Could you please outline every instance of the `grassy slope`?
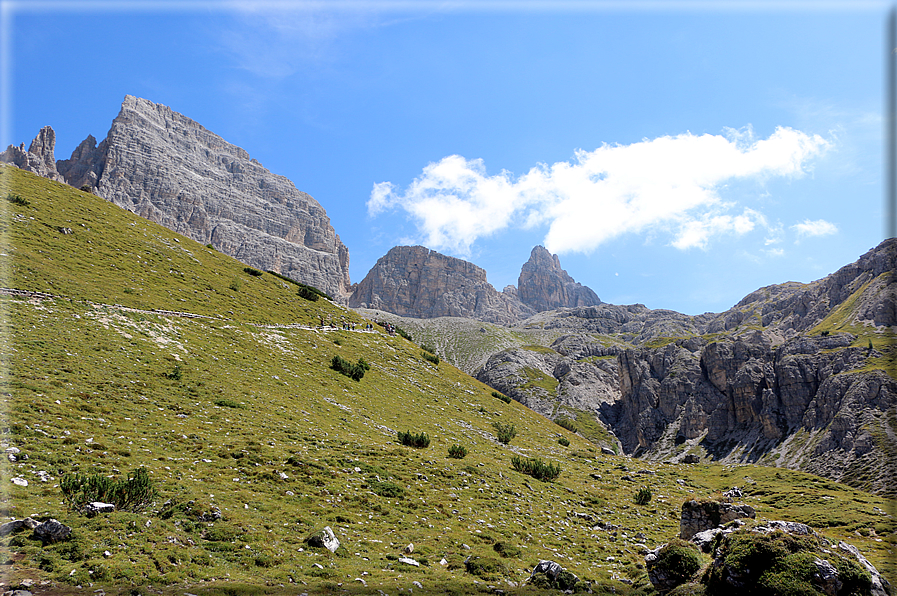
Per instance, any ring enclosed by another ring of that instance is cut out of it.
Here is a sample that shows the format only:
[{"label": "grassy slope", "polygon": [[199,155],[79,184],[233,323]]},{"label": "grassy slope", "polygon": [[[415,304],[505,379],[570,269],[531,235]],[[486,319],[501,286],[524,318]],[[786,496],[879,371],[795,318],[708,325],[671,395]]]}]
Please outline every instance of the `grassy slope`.
[{"label": "grassy slope", "polygon": [[[632,536],[642,531],[650,548],[675,536],[682,500],[748,484],[748,499],[762,517],[804,521],[855,544],[881,567],[895,539],[893,520],[873,508],[888,508],[883,499],[808,475],[770,468],[662,465],[600,455],[593,445],[521,407],[494,399],[490,389],[443,362],[437,368],[420,357],[420,348],[398,337],[340,331],[326,332],[258,326],[361,318],[326,301],[308,302],[296,296],[295,288],[266,275],[256,279],[243,273],[243,265],[85,193],[14,170],[4,172],[0,197],[11,191],[32,201],[26,208],[4,202],[0,252],[12,257],[7,286],[56,293],[66,298],[38,302],[0,296],[3,317],[2,392],[7,419],[0,440],[30,456],[26,461],[4,462],[1,499],[8,518],[54,517],[74,528],[73,540],[46,547],[21,535],[1,538],[6,586],[29,577],[65,586],[154,584],[174,593],[204,593],[216,582],[267,585],[272,593],[350,589],[391,593],[416,581],[432,592],[477,593],[495,586],[525,594],[505,581],[521,582],[539,559],[554,559],[580,576],[624,592],[642,592],[647,582]],[[74,471],[119,477],[146,465],[161,496],[142,513],[121,512],[90,519],[64,509],[58,484],[61,474]],[[564,470],[557,481],[548,485],[515,472],[508,463],[514,453],[558,463]],[[352,361],[363,356],[372,369],[357,383],[327,367],[336,353]],[[306,546],[303,538],[329,524],[344,544],[336,554]],[[99,307],[89,302],[194,312],[220,318],[194,320]],[[426,431],[433,441],[428,449],[416,450],[395,443],[398,430]],[[467,556],[493,557],[499,564],[495,572],[477,576],[464,570]],[[519,434],[507,447],[494,441],[493,421],[514,423]],[[223,520],[200,524],[180,507],[190,502],[196,512],[220,507]],[[647,506],[634,506],[631,498],[642,483],[651,486],[655,499]],[[405,495],[385,498],[372,491],[380,480],[394,483]],[[616,537],[573,512],[623,526]],[[463,461],[445,457],[451,444],[465,445],[471,453]],[[410,541],[419,569],[396,561]],[[517,548],[504,558],[495,551],[497,541]],[[8,482],[14,475],[29,480],[26,488]],[[53,478],[41,483],[37,473],[46,470]],[[634,588],[614,578],[634,578]],[[240,278],[239,292],[228,287]]]}]

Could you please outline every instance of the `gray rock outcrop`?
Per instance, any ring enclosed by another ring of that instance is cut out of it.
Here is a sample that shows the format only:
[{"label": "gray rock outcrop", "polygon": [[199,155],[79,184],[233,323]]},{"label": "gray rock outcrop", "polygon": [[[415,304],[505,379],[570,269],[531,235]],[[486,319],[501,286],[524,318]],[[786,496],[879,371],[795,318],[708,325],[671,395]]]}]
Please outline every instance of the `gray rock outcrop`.
[{"label": "gray rock outcrop", "polygon": [[352,307],[382,310],[402,316],[418,318],[463,317],[498,323],[508,323],[519,320],[532,312],[512,296],[497,292],[487,280],[485,271],[472,263],[444,255],[421,246],[399,246],[392,249],[376,263],[363,280],[357,284],[348,303]]},{"label": "gray rock outcrop", "polygon": [[39,132],[26,152],[24,143],[18,146],[11,145],[0,154],[0,162],[9,163],[21,169],[58,182],[65,182],[64,178],[57,170],[55,156],[55,131],[49,126],[45,126]]},{"label": "gray rock outcrop", "polygon": [[127,95],[106,137],[98,146],[94,137],[88,135],[67,160],[53,161],[55,135],[50,127],[43,128],[28,152],[12,146],[0,155],[0,159],[47,177],[80,188],[87,185],[99,196],[155,222],[261,270],[271,270],[322,290],[338,300],[345,300],[349,292],[349,253],[332,227],[323,207],[309,195],[300,191],[287,178],[271,173],[244,151],[169,107]]},{"label": "gray rock outcrop", "polygon": [[552,254],[540,245],[532,249],[530,258],[522,267],[518,281],[517,294],[520,301],[537,312],[567,307],[581,307],[601,304],[600,300],[593,290],[576,282],[561,266],[558,256]]},{"label": "gray rock outcrop", "polygon": [[706,530],[711,530],[735,520],[748,518],[753,519],[757,516],[752,506],[744,504],[734,504],[724,502],[691,500],[683,503],[680,518],[680,538],[684,540],[690,540],[697,534]]}]

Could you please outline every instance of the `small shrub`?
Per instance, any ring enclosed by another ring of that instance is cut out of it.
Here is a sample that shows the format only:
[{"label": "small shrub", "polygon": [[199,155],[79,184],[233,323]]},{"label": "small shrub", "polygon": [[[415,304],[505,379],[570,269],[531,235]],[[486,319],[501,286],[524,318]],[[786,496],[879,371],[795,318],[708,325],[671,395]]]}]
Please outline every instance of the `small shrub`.
[{"label": "small shrub", "polygon": [[653,573],[665,577],[665,582],[670,588],[687,582],[703,566],[698,548],[690,542],[677,538],[662,547],[657,553],[657,557],[654,562],[649,564],[649,574]]},{"label": "small shrub", "polygon": [[470,556],[464,563],[466,571],[471,574],[485,579],[495,575],[502,575],[507,573],[507,568],[500,560],[493,557],[481,556]]},{"label": "small shrub", "polygon": [[246,267],[242,270],[250,275],[255,277],[259,277],[263,275],[263,272],[262,272],[251,267]]},{"label": "small shrub", "polygon": [[361,357],[356,364],[354,364],[337,355],[332,358],[330,368],[356,381],[360,381],[363,377],[366,371],[370,369],[370,367]]},{"label": "small shrub", "polygon": [[142,467],[136,470],[134,474],[126,479],[113,480],[100,474],[91,475],[67,474],[59,481],[64,500],[72,510],[81,510],[90,502],[98,501],[114,504],[118,510],[138,511],[146,507],[157,495],[146,469]]},{"label": "small shrub", "polygon": [[90,185],[89,184],[85,184],[81,186],[79,190],[83,192],[87,192],[90,193],[92,189]]},{"label": "small shrub", "polygon": [[224,398],[214,400],[214,404],[218,406],[239,409],[246,409],[246,405]]},{"label": "small shrub", "polygon": [[404,445],[416,448],[424,448],[428,447],[430,443],[430,439],[427,434],[422,432],[417,434],[399,431],[398,434],[398,441]]},{"label": "small shrub", "polygon": [[420,347],[423,350],[432,354],[436,354],[436,349],[432,346],[428,344],[421,344]]},{"label": "small shrub", "polygon": [[176,364],[171,372],[165,374],[164,376],[169,379],[178,381],[182,379],[183,373],[182,369],[180,364]]},{"label": "small shrub", "polygon": [[307,287],[300,286],[297,293],[300,297],[306,300],[316,302],[319,298],[319,294],[313,291]]},{"label": "small shrub", "polygon": [[506,423],[496,422],[492,424],[497,433],[497,437],[498,441],[504,444],[508,444],[516,435],[516,429],[513,423]]},{"label": "small shrub", "polygon": [[506,395],[500,393],[496,391],[492,391],[492,396],[503,401],[508,404],[512,401],[512,400],[513,399]]},{"label": "small shrub", "polygon": [[645,505],[649,503],[652,498],[652,494],[651,490],[647,487],[642,486],[636,493],[634,499],[635,504],[640,505]]},{"label": "small shrub", "polygon": [[31,202],[17,194],[9,193],[5,197],[8,202],[21,206],[29,206]]},{"label": "small shrub", "polygon": [[510,543],[498,541],[493,546],[493,550],[501,556],[505,558],[518,558],[522,552],[520,548]]},{"label": "small shrub", "polygon": [[448,450],[448,457],[458,459],[463,459],[468,454],[468,450],[464,446],[458,445],[452,445]]},{"label": "small shrub", "polygon": [[426,352],[421,352],[421,356],[425,359],[438,366],[440,359],[438,355],[433,354]]},{"label": "small shrub", "polygon": [[395,498],[399,499],[404,497],[405,493],[404,489],[400,486],[388,481],[369,481],[368,485],[372,492],[382,497],[389,498]]},{"label": "small shrub", "polygon": [[558,439],[558,443],[563,446],[567,448],[570,444],[570,442],[566,437],[562,437]]},{"label": "small shrub", "polygon": [[242,283],[240,279],[236,278],[230,283],[229,288],[237,293],[240,289]]},{"label": "small shrub", "polygon": [[210,243],[206,245],[206,247],[212,250],[215,250],[214,246]]},{"label": "small shrub", "polygon": [[825,330],[821,332],[821,336],[825,337],[829,335],[831,331]]},{"label": "small shrub", "polygon": [[578,432],[578,426],[574,420],[567,417],[562,417],[555,420],[556,424],[569,431],[574,433]]},{"label": "small shrub", "polygon": [[540,480],[548,482],[552,481],[560,475],[561,469],[559,465],[550,463],[546,464],[537,458],[524,459],[514,455],[511,459],[512,467],[517,471],[528,475]]}]

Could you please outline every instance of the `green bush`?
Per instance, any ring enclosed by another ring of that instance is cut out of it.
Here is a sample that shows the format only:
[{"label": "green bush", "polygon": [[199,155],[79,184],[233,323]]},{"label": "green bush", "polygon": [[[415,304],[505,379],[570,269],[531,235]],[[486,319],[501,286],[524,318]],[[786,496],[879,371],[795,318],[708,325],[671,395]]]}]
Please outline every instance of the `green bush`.
[{"label": "green bush", "polygon": [[240,279],[236,278],[234,279],[233,279],[229,286],[230,289],[236,292],[240,291],[240,290],[242,283]]},{"label": "green bush", "polygon": [[372,492],[382,497],[391,498],[403,498],[405,494],[404,489],[400,486],[388,481],[369,481],[368,485]]},{"label": "green bush", "polygon": [[470,556],[464,563],[466,571],[471,574],[486,579],[491,576],[508,574],[507,568],[500,560],[493,557],[483,556]]},{"label": "green bush", "polygon": [[425,359],[438,366],[440,359],[438,355],[432,354],[425,351],[421,352],[421,356]]},{"label": "green bush", "polygon": [[566,437],[562,437],[558,439],[558,443],[563,446],[567,448],[570,444],[570,442]]},{"label": "green bush", "polygon": [[89,475],[67,474],[59,481],[64,500],[72,510],[80,511],[89,503],[96,501],[114,504],[118,510],[140,511],[152,502],[156,498],[157,493],[145,468],[141,467],[126,479],[113,480],[100,474]]},{"label": "green bush", "polygon": [[29,206],[31,202],[17,194],[9,193],[5,197],[8,202],[21,206]]},{"label": "green bush", "polygon": [[309,301],[317,301],[319,298],[319,294],[313,291],[307,287],[299,287],[298,292],[298,296]]},{"label": "green bush", "polygon": [[686,582],[703,567],[699,550],[695,545],[682,539],[677,538],[662,547],[657,553],[657,557],[649,569],[661,569],[664,575],[670,579],[670,583],[681,584]]},{"label": "green bush", "polygon": [[452,458],[463,459],[468,454],[468,450],[464,446],[458,445],[452,445],[448,450],[448,456]]},{"label": "green bush", "polygon": [[[299,287],[299,295],[313,301],[317,301],[318,297],[322,297],[332,301],[333,299],[326,293],[313,286],[302,283],[274,271],[266,271],[270,274],[282,280],[295,285]],[[313,298],[306,296],[306,292],[314,295],[317,297]]]},{"label": "green bush", "polygon": [[224,398],[214,400],[214,404],[218,406],[239,409],[245,409],[246,406],[240,403]]},{"label": "green bush", "polygon": [[493,425],[497,433],[497,437],[498,441],[504,444],[508,444],[516,435],[516,429],[513,423],[508,423],[494,422]]},{"label": "green bush", "polygon": [[508,396],[500,393],[496,391],[492,391],[492,396],[505,402],[509,404],[512,400],[513,399]]},{"label": "green bush", "polygon": [[180,364],[176,364],[170,373],[165,373],[165,377],[171,380],[182,380],[183,371]]},{"label": "green bush", "polygon": [[574,420],[567,417],[562,417],[555,420],[556,424],[569,431],[574,433],[578,432],[578,426]]},{"label": "green bush", "polygon": [[370,365],[360,357],[356,365],[350,362],[337,355],[332,358],[330,368],[356,381],[360,381],[363,377],[366,371],[370,370]]},{"label": "green bush", "polygon": [[430,443],[430,439],[427,434],[422,432],[417,434],[399,431],[398,434],[398,441],[404,445],[416,448],[424,448],[428,447]]},{"label": "green bush", "polygon": [[421,343],[420,348],[426,352],[428,352],[435,355],[436,353],[436,349],[432,346],[428,344],[422,344]]},{"label": "green bush", "polygon": [[263,275],[263,272],[262,272],[251,267],[244,267],[243,271],[252,276],[259,277]]},{"label": "green bush", "polygon": [[635,504],[640,505],[645,505],[650,502],[652,498],[652,494],[651,490],[647,487],[643,487],[639,488],[635,495],[634,500]]},{"label": "green bush", "polygon": [[507,558],[518,558],[522,552],[520,548],[510,543],[499,541],[493,545],[493,550],[502,557]]},{"label": "green bush", "polygon": [[560,475],[561,469],[559,465],[550,463],[546,464],[537,458],[524,459],[514,455],[511,459],[512,467],[517,471],[528,475],[540,480],[548,482],[552,481]]}]

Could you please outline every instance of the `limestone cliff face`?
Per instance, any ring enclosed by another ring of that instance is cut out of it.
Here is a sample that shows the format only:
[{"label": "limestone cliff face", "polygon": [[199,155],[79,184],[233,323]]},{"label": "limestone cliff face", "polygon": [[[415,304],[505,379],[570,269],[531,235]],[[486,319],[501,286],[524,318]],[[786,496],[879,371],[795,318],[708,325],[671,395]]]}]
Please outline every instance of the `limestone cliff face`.
[{"label": "limestone cliff face", "polygon": [[538,312],[565,307],[577,307],[601,304],[600,300],[593,290],[576,282],[562,269],[557,255],[553,255],[540,245],[532,249],[530,258],[522,267],[518,282],[517,294],[521,302]]},{"label": "limestone cliff face", "polygon": [[351,307],[377,309],[403,316],[418,318],[463,317],[498,323],[505,323],[521,319],[532,313],[510,294],[497,292],[488,282],[484,270],[469,262],[444,255],[421,246],[399,246],[392,249],[382,257],[356,287],[348,302]]},{"label": "limestone cliff face", "polygon": [[[271,173],[243,150],[166,106],[128,95],[106,138],[98,146],[93,136],[88,136],[66,161],[53,162],[54,135],[49,127],[42,130],[25,159],[29,166],[45,168],[41,175],[52,174],[78,188],[88,184],[97,195],[204,244],[211,244],[218,250],[261,270],[272,270],[321,289],[338,299],[346,299],[350,283],[348,271],[349,255],[321,205],[307,194],[298,190],[287,178]],[[8,161],[19,165],[18,149],[10,148]]]},{"label": "limestone cliff face", "polygon": [[63,176],[57,171],[55,157],[55,132],[51,127],[47,126],[40,130],[26,152],[24,143],[18,146],[11,145],[0,154],[0,162],[9,163],[23,170],[29,171],[46,178],[59,182],[64,182]]},{"label": "limestone cliff face", "polygon": [[[670,311],[653,311],[642,306],[601,305],[538,313],[518,326],[558,334],[547,352],[516,347],[494,354],[476,374],[477,378],[539,411],[556,415],[567,407],[590,412],[615,434],[625,452],[651,459],[679,461],[688,453],[723,462],[757,462],[805,470],[880,492],[894,491],[888,475],[874,472],[884,470],[897,435],[888,420],[894,413],[897,384],[894,377],[892,336],[897,322],[894,305],[897,240],[890,239],[826,278],[807,284],[787,283],[758,290],[724,313],[691,317]],[[555,391],[533,390],[532,370],[555,379]],[[857,337],[860,332],[871,333],[873,346]]]},{"label": "limestone cliff face", "polygon": [[350,306],[381,310],[401,316],[417,318],[452,317],[466,317],[493,323],[514,324],[538,312],[565,307],[582,307],[602,304],[593,291],[576,282],[561,268],[559,259],[540,246],[534,247],[529,261],[523,265],[519,279],[520,287],[508,286],[500,293],[486,281],[486,273],[474,264],[419,247],[395,247],[374,266],[367,276],[355,289],[350,301]]}]

